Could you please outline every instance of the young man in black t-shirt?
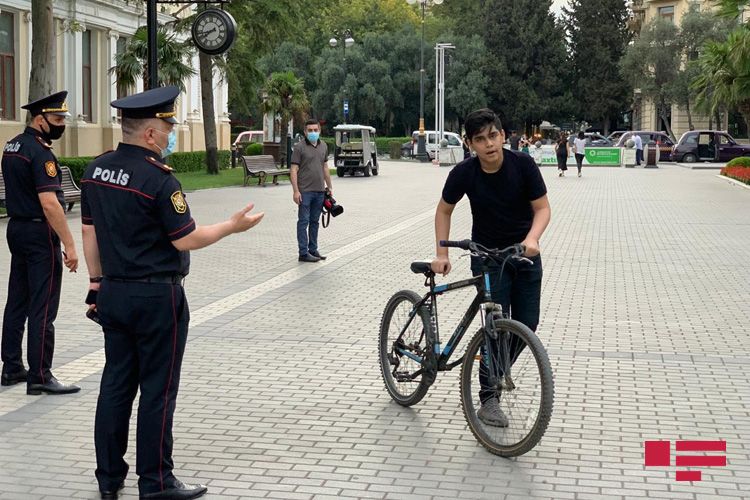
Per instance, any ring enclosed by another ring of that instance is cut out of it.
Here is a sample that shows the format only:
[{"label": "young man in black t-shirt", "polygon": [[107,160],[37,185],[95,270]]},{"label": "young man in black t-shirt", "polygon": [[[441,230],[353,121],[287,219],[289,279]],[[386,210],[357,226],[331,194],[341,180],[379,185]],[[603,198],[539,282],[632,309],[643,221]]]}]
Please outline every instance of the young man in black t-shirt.
[{"label": "young man in black t-shirt", "polygon": [[[477,155],[456,165],[446,181],[435,215],[436,257],[432,263],[433,271],[446,275],[452,270],[447,249],[439,246],[439,240],[449,240],[451,219],[455,206],[464,195],[468,196],[472,213],[472,240],[488,248],[503,248],[519,242],[526,246],[526,255],[533,263],[509,261],[502,276],[498,265],[491,272],[492,300],[501,305],[504,312],[535,331],[539,322],[542,268],[539,241],[550,220],[550,206],[546,195],[547,190],[539,169],[531,157],[517,152],[502,149],[505,137],[499,118],[490,109],[482,109],[467,115],[465,126],[467,143]],[[498,400],[487,391],[480,390],[481,408],[476,415],[488,425],[507,427],[509,422],[500,408]],[[476,276],[480,271],[480,263],[472,257],[472,271]],[[486,382],[480,378],[481,388],[486,387]]]}]

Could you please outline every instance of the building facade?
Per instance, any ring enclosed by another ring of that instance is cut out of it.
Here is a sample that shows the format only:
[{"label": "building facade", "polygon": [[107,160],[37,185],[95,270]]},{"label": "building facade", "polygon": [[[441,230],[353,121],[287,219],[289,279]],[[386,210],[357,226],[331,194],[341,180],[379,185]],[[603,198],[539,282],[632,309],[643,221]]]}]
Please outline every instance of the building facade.
[{"label": "building facade", "polygon": [[[54,145],[58,156],[94,156],[116,147],[122,136],[117,112],[110,106],[110,102],[120,97],[114,74],[109,71],[115,64],[115,58],[138,28],[146,24],[145,2],[120,0],[53,0],[54,30],[55,90],[69,90],[68,105],[71,114],[64,137]],[[32,45],[31,0],[0,0],[0,140],[4,143],[22,130],[26,120],[26,112],[19,107],[28,101],[28,95]],[[202,114],[200,76],[196,74],[184,82],[186,90],[177,101],[177,151],[205,151],[204,132]],[[228,110],[228,91],[226,83],[214,75],[214,104],[217,120],[218,149],[230,149],[230,130]],[[160,5],[159,24],[172,21],[181,6]],[[197,70],[199,66],[198,57],[195,53],[190,65]],[[144,90],[140,79],[131,93]]]},{"label": "building facade", "polygon": [[[632,0],[630,5],[634,16],[631,28],[637,33],[644,26],[653,20],[659,18],[669,21],[677,25],[681,23],[682,18],[689,10],[691,4],[697,3],[701,10],[710,10],[714,8],[712,0]],[[660,131],[664,129],[655,104],[652,100],[641,97],[640,89],[635,89],[634,96],[633,129]],[[669,113],[670,125],[677,140],[685,132],[690,130],[687,110],[684,106],[673,105]],[[711,123],[711,119],[707,116],[697,113],[691,108],[692,123],[695,129],[706,129],[711,128],[727,129],[727,119],[725,115],[723,124]]]}]

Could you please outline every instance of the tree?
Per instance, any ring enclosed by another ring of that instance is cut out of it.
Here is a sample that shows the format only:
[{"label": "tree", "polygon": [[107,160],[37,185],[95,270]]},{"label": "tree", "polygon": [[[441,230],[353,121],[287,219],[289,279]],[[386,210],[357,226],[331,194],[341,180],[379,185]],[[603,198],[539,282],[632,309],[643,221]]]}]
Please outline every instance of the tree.
[{"label": "tree", "polygon": [[642,96],[653,101],[656,107],[658,116],[668,134],[674,138],[668,114],[674,101],[673,86],[676,80],[680,63],[681,47],[678,38],[678,28],[671,22],[660,19],[655,19],[644,26],[639,37],[627,50],[621,61],[621,70],[624,77],[633,87],[641,89]]},{"label": "tree", "polygon": [[564,22],[568,36],[572,66],[572,92],[577,105],[576,118],[603,123],[604,134],[608,134],[610,122],[616,119],[624,110],[624,105],[630,92],[630,87],[620,74],[618,64],[630,39],[630,34],[627,25],[629,14],[625,3],[621,0],[571,0],[568,7],[564,9]]},{"label": "tree", "polygon": [[55,62],[53,13],[52,8],[52,0],[32,0],[31,4],[32,20],[32,41],[31,70],[29,86],[29,102],[39,99],[54,92],[54,80],[56,75]]},{"label": "tree", "polygon": [[295,76],[292,72],[274,73],[269,77],[263,90],[265,97],[262,106],[263,111],[273,116],[280,115],[281,129],[280,159],[282,164],[286,163],[286,157],[288,126],[289,121],[294,117],[300,117],[309,108],[309,104],[303,81]]},{"label": "tree", "polygon": [[[197,73],[187,61],[192,59],[193,49],[190,42],[178,42],[175,33],[160,25],[157,30],[157,61],[158,71],[157,78],[158,86],[174,85],[185,91],[184,80]],[[147,27],[142,25],[128,41],[123,52],[116,55],[114,67],[110,68],[109,72],[115,74],[118,87],[123,90],[134,88],[138,78],[142,78],[144,89],[149,89],[147,66],[148,54]]]}]

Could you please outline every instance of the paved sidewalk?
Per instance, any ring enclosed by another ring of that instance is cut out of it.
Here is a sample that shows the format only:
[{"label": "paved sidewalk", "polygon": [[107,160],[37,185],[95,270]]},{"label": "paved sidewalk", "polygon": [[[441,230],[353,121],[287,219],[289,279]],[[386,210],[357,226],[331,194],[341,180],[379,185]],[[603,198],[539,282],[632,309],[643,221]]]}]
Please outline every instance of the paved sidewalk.
[{"label": "paved sidewalk", "polygon": [[[422,280],[407,269],[410,262],[433,255],[433,212],[449,169],[405,162],[383,162],[379,177],[334,179],[335,195],[346,211],[321,232],[321,251],[330,257],[325,263],[299,264],[296,258],[296,211],[289,186],[208,190],[187,195],[194,215],[203,224],[221,220],[251,199],[267,216],[259,227],[192,254],[192,271],[186,285],[192,319],[175,419],[175,465],[179,479],[209,484],[209,498],[470,498],[746,498],[750,485],[750,312],[750,191],[715,178],[716,172],[684,169],[667,163],[658,169],[584,168],[583,177],[558,178],[553,168],[543,167],[554,217],[542,243],[545,274],[539,332],[550,353],[556,380],[555,408],[548,432],[534,451],[513,460],[493,456],[478,445],[467,428],[459,404],[457,370],[441,377],[419,405],[405,409],[391,402],[382,385],[377,359],[377,334],[382,309],[391,293],[404,287],[422,292]],[[103,359],[101,332],[85,316],[86,269],[64,277],[53,372],[64,382],[80,382],[84,390],[73,396],[26,396],[24,387],[0,388],[0,499],[99,498],[94,478],[93,419]],[[676,483],[674,467],[644,468],[643,440],[726,439],[728,467],[704,468],[701,482]],[[441,302],[441,321],[456,323],[472,292],[448,294]],[[463,200],[455,213],[452,236],[457,239],[470,235],[469,204]],[[133,440],[127,458],[132,467],[122,498],[137,498]],[[4,304],[10,255],[0,250],[0,298]],[[468,276],[468,261],[455,252],[453,279]],[[73,232],[80,242],[79,207],[70,216]]]}]

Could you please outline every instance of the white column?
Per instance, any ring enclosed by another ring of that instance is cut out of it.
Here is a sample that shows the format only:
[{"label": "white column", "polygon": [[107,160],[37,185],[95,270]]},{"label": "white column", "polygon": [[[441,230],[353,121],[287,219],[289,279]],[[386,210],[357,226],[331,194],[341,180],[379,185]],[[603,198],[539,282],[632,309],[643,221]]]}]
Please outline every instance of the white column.
[{"label": "white column", "polygon": [[117,98],[117,79],[114,73],[109,74],[109,68],[114,67],[116,63],[117,42],[119,37],[119,32],[112,30],[107,31],[108,55],[108,67],[104,69],[108,78],[109,85],[104,90],[105,97],[104,102],[106,112],[101,114],[105,117],[105,123],[114,123],[113,117],[117,117],[115,109],[111,108],[110,103]]},{"label": "white column", "polygon": [[78,121],[78,116],[83,113],[83,109],[82,104],[83,100],[82,77],[82,31],[86,29],[85,25],[81,25],[81,31],[77,30],[74,32],[66,31],[64,35],[66,46],[65,78],[66,86],[68,90],[68,106],[71,111],[72,120]]},{"label": "white column", "polygon": [[[189,86],[190,94],[190,114],[188,117],[196,121],[202,121],[201,92],[201,88],[200,75],[197,73],[190,78]],[[199,68],[199,60],[197,55],[193,56],[192,64],[193,68]]]},{"label": "white column", "polygon": [[[33,26],[31,20],[31,11],[24,11],[20,13],[19,26],[25,25],[26,43],[28,55],[26,61],[19,61],[19,75],[22,78],[15,78],[19,87],[19,103],[17,103],[17,108],[21,105],[28,103],[30,74],[31,68],[32,36]],[[25,112],[17,114],[17,119],[22,122],[25,118]],[[19,35],[25,30],[19,29]],[[19,37],[19,44],[21,44],[20,36]]]}]

